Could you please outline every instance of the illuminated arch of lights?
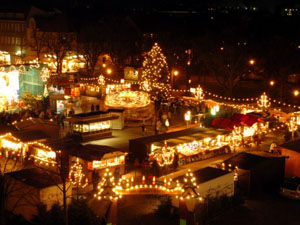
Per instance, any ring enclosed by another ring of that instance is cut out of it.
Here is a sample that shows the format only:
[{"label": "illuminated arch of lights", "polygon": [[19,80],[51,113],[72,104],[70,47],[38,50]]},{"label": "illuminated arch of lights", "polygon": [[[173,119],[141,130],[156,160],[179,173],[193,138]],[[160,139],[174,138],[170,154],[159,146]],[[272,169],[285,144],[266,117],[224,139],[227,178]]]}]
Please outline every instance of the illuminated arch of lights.
[{"label": "illuminated arch of lights", "polygon": [[129,179],[121,178],[117,184],[115,181],[115,179],[111,172],[109,172],[109,169],[106,169],[104,176],[99,183],[98,188],[98,192],[93,196],[99,200],[105,199],[110,200],[116,200],[120,198],[124,195],[136,194],[155,193],[159,194],[174,195],[178,198],[182,200],[191,199],[204,200],[198,193],[196,189],[200,187],[197,184],[196,179],[192,172],[189,169],[184,178],[184,183],[180,183],[177,179],[174,183],[172,179],[167,180],[166,177],[163,182],[157,182],[155,177],[152,178],[152,181],[146,180],[144,175],[141,181],[134,180],[134,178]]}]

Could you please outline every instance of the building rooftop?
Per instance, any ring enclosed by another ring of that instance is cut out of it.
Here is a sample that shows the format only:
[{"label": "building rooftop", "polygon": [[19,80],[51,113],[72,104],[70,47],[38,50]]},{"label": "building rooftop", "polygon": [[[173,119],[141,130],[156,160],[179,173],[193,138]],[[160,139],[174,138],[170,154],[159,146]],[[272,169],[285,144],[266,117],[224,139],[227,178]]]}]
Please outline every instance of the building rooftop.
[{"label": "building rooftop", "polygon": [[5,133],[10,133],[18,131],[15,127],[11,125],[7,125],[0,123],[0,135],[7,134]]},{"label": "building rooftop", "polygon": [[299,152],[300,154],[300,140],[295,140],[297,141],[293,141],[285,143],[281,145],[279,145],[279,147],[291,150],[297,152]]},{"label": "building rooftop", "polygon": [[[212,180],[230,173],[232,173],[225,170],[220,169],[211,167],[207,167],[193,172],[194,175],[196,179],[196,183],[199,184],[204,183],[208,181]],[[178,180],[183,182],[183,180],[185,177],[186,176],[181,176],[177,178],[175,178],[175,180],[179,179]]]},{"label": "building rooftop", "polygon": [[22,131],[12,132],[12,135],[16,138],[20,139],[23,142],[28,142],[41,140],[51,138],[46,133],[40,130],[24,130]]},{"label": "building rooftop", "polygon": [[197,127],[193,127],[195,128],[191,128],[173,132],[155,135],[144,137],[139,138],[130,140],[130,142],[155,143],[153,142],[157,142],[166,141],[170,144],[174,143],[175,145],[178,144],[182,143],[191,142],[194,140],[200,140],[204,138],[211,137],[215,137],[219,135],[225,135],[230,133],[230,131],[228,131],[221,129],[203,128]]},{"label": "building rooftop", "polygon": [[233,169],[236,165],[239,169],[250,170],[258,165],[264,161],[269,160],[267,159],[271,157],[262,156],[255,154],[248,153],[244,152],[242,152],[224,161],[225,164],[227,165],[231,164]]},{"label": "building rooftop", "polygon": [[15,172],[7,173],[7,175],[13,178],[30,186],[40,189],[48,187],[62,183],[61,182],[61,178],[58,176],[37,168],[33,168],[29,169],[21,170]]},{"label": "building rooftop", "polygon": [[15,127],[20,130],[23,129],[24,129],[31,126],[39,124],[39,125],[44,126],[42,125],[47,125],[58,126],[58,124],[56,122],[48,120],[44,120],[39,118],[31,118],[29,119],[25,119],[27,120],[20,121],[14,124]]}]

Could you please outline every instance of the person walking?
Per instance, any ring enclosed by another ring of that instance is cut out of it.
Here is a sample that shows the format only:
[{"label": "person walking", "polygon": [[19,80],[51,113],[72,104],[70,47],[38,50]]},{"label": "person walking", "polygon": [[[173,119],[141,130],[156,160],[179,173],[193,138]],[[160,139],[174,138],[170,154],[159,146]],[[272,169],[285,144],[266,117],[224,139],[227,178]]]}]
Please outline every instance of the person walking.
[{"label": "person walking", "polygon": [[271,145],[270,146],[269,152],[272,153],[274,153],[276,151],[277,145],[275,142],[276,141],[272,141]]},{"label": "person walking", "polygon": [[144,121],[143,122],[143,123],[141,127],[142,131],[142,135],[145,136],[146,127]]}]

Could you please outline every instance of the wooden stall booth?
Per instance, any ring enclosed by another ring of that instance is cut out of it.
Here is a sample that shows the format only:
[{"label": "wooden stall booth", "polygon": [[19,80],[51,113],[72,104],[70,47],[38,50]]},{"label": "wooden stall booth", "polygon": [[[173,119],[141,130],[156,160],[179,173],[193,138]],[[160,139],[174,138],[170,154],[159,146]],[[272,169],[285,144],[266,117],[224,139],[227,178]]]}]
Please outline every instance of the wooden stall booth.
[{"label": "wooden stall booth", "polygon": [[179,157],[178,165],[182,165],[209,158],[222,154],[224,154],[230,151],[229,142],[231,132],[226,130],[195,127],[193,128],[168,133],[130,140],[129,143],[130,150],[133,154],[135,158],[142,160],[147,157],[152,161],[156,160],[160,167],[171,165],[173,162],[176,155]]},{"label": "wooden stall booth", "polygon": [[5,135],[0,136],[0,142],[1,156],[5,157],[6,158],[10,158],[24,162],[28,157],[28,153],[29,145],[36,142],[41,142],[46,141],[46,139],[50,137],[41,131],[35,130],[33,130],[27,131],[23,130],[25,131],[20,131],[9,133],[3,134]]},{"label": "wooden stall booth", "polygon": [[95,111],[97,112],[93,112],[77,114],[73,115],[69,122],[70,123],[73,134],[80,137],[82,141],[93,140],[105,137],[111,136],[112,134],[111,130],[112,126],[112,120],[115,120],[119,118],[119,117],[115,115],[111,115],[109,112],[103,111]]}]

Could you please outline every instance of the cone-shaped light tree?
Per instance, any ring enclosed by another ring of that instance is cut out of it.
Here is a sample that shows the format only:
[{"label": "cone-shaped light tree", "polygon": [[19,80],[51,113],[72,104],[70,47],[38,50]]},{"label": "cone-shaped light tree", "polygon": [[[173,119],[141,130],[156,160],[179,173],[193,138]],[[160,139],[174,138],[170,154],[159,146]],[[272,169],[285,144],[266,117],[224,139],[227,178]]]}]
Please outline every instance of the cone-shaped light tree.
[{"label": "cone-shaped light tree", "polygon": [[156,98],[162,101],[167,101],[170,96],[170,74],[167,63],[166,58],[163,54],[161,49],[157,43],[155,43],[151,50],[146,54],[143,64],[143,68],[141,80],[141,89],[149,93],[153,99]]}]

